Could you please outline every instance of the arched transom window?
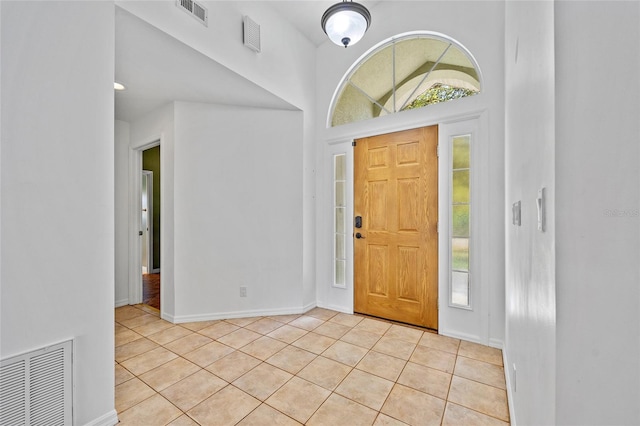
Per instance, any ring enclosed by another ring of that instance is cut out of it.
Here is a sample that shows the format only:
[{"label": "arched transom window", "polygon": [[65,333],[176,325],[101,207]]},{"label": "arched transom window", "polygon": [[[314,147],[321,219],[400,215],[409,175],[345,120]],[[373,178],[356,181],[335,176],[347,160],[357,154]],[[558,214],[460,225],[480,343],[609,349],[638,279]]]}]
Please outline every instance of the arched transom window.
[{"label": "arched transom window", "polygon": [[469,52],[457,42],[441,34],[427,33],[412,33],[393,38],[373,49],[354,65],[343,79],[333,99],[329,123],[331,127],[377,117],[448,101],[477,94],[481,89],[481,80],[480,73],[475,61]]}]

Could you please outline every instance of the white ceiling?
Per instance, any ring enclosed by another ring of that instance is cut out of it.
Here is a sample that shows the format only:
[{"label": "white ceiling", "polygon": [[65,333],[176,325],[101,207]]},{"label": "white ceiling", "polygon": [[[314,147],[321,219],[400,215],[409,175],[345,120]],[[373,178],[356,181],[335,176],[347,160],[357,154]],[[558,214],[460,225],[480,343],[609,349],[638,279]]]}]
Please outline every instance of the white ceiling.
[{"label": "white ceiling", "polygon": [[115,119],[132,122],[145,114],[173,101],[186,101],[292,110],[297,109],[280,98],[161,31],[123,10],[116,7],[115,42],[115,80],[125,85],[127,90],[115,92]]},{"label": "white ceiling", "polygon": [[[115,80],[126,85],[127,90],[115,93],[115,119],[131,122],[147,113],[173,101],[185,101],[294,110],[293,106],[271,93],[120,8],[116,8],[115,43]],[[317,46],[328,40],[321,27],[320,22],[324,11],[338,1],[310,0],[267,0],[269,5]],[[359,2],[370,9],[381,0],[362,0]]]}]

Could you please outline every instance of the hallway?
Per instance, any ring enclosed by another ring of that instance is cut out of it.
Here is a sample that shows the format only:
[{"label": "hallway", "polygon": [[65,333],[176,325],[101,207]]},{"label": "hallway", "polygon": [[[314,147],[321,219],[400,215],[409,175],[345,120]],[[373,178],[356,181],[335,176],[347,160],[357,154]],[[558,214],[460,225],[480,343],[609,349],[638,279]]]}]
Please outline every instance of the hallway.
[{"label": "hallway", "polygon": [[378,320],[316,308],[305,314],[174,324],[160,319],[157,311],[145,305],[120,307],[115,310],[115,339],[116,409],[122,425],[217,425],[343,425],[463,424],[508,425],[509,418],[501,351],[496,349]]}]

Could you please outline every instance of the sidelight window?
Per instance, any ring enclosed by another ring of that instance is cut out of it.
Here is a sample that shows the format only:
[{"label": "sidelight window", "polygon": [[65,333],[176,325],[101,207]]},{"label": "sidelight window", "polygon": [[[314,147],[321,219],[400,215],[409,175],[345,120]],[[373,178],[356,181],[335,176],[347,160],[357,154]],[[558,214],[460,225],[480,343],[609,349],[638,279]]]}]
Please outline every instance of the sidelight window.
[{"label": "sidelight window", "polygon": [[451,157],[452,161],[451,194],[452,205],[451,210],[451,263],[450,304],[454,306],[471,308],[470,293],[470,239],[471,235],[470,218],[471,203],[470,190],[470,151],[471,135],[462,135],[451,138]]}]

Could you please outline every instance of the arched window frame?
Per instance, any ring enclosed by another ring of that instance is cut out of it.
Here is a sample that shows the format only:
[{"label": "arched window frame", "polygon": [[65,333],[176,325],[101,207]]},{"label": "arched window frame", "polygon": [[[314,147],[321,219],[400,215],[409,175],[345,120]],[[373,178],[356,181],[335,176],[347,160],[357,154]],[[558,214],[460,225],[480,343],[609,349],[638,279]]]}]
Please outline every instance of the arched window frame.
[{"label": "arched window frame", "polygon": [[[363,64],[380,51],[393,44],[406,40],[417,38],[430,38],[440,40],[447,43],[450,43],[466,55],[476,71],[480,88],[478,93],[481,94],[484,87],[484,81],[481,69],[478,63],[473,55],[465,46],[455,39],[442,33],[430,31],[412,31],[396,35],[382,41],[372,47],[354,62],[343,76],[336,88],[331,99],[326,122],[326,128],[331,128],[333,119],[334,112],[343,89],[353,75]],[[391,114],[394,114],[402,111],[397,111]]]}]

